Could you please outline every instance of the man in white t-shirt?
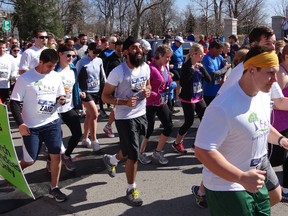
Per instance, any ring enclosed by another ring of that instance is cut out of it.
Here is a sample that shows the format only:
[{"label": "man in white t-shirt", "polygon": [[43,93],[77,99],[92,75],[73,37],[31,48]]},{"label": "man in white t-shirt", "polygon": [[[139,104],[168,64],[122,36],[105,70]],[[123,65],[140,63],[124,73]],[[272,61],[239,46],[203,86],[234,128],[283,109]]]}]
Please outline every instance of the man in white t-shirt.
[{"label": "man in white t-shirt", "polygon": [[108,171],[108,174],[112,177],[116,177],[116,171],[115,169],[118,163],[123,157],[127,157],[126,164],[126,174],[128,186],[127,187],[126,196],[130,203],[135,206],[141,206],[143,202],[139,196],[139,192],[136,188],[136,184],[135,182],[138,165],[138,158],[140,153],[140,147],[146,133],[147,128],[146,111],[146,98],[150,96],[151,91],[150,80],[150,70],[148,65],[144,61],[142,48],[139,42],[134,37],[128,37],[125,41],[123,45],[124,54],[127,58],[126,62],[122,63],[111,71],[104,88],[102,95],[103,102],[115,105],[115,123],[118,131],[120,142],[120,149],[116,155],[104,155],[103,159]]},{"label": "man in white t-shirt", "polygon": [[270,103],[271,97],[268,93],[276,79],[276,73],[279,69],[279,64],[277,55],[270,49],[256,46],[251,48],[246,57],[244,63],[244,71],[239,81],[227,91],[215,98],[206,110],[197,133],[195,143],[195,156],[204,164],[203,175],[203,183],[205,187],[206,196],[211,215],[244,215],[248,213],[252,215],[270,215],[270,202],[268,192],[265,183],[265,175],[272,170],[267,157],[267,150],[266,146],[268,142],[277,144],[288,149],[288,139],[284,137],[270,125]]},{"label": "man in white t-shirt", "polygon": [[[249,35],[249,42],[252,47],[256,45],[263,46],[274,50],[275,48],[276,37],[272,29],[268,27],[264,26],[260,26],[254,28]],[[230,91],[230,88],[236,85],[240,79],[243,73],[244,69],[243,61],[233,69],[227,79],[222,85],[218,92],[218,96],[225,92]],[[288,106],[288,98],[284,97],[281,89],[278,83],[274,82],[272,85],[271,91],[272,92],[268,93],[271,99],[275,105],[279,109],[286,110]],[[281,188],[277,179],[275,179],[275,173],[271,172],[271,179],[267,180],[267,188],[269,192],[271,207],[277,203],[281,200]],[[205,193],[202,183],[200,187],[198,186],[192,186],[192,192],[194,195],[198,206],[205,207],[207,206],[205,199]]]},{"label": "man in white t-shirt", "polygon": [[16,65],[12,56],[6,53],[6,43],[4,40],[0,40],[0,98],[3,103],[7,101],[9,98],[10,84],[11,80],[15,82],[18,71],[16,71]]},{"label": "man in white t-shirt", "polygon": [[[49,155],[51,159],[51,187],[49,191],[49,197],[54,199],[58,202],[62,202],[67,199],[66,195],[62,193],[58,187],[58,185],[61,169],[61,160],[60,155],[62,139],[61,126],[61,121],[58,115],[57,107],[65,104],[65,92],[61,77],[57,72],[53,71],[58,60],[58,53],[53,49],[46,49],[41,53],[39,65],[34,68],[27,71],[18,78],[13,90],[10,103],[12,114],[19,128],[19,132],[23,139],[23,158],[20,163],[22,169],[32,165],[36,161],[43,141],[44,142],[48,150]],[[23,102],[23,107],[21,111],[20,102]]]},{"label": "man in white t-shirt", "polygon": [[41,52],[45,49],[47,49],[48,36],[46,31],[41,29],[38,29],[33,31],[33,35],[32,35],[35,41],[35,45],[31,47],[24,51],[21,57],[19,68],[19,74],[23,74],[26,71],[34,68],[38,65]]}]

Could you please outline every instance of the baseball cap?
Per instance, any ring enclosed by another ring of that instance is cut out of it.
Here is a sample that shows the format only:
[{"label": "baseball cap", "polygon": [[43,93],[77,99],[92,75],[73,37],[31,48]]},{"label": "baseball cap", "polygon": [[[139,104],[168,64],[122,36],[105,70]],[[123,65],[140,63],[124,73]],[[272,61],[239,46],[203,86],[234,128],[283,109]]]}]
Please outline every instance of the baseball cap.
[{"label": "baseball cap", "polygon": [[184,41],[182,37],[180,36],[176,36],[174,40],[177,41],[181,42],[179,43],[184,43]]},{"label": "baseball cap", "polygon": [[123,50],[125,50],[129,49],[130,46],[140,41],[137,40],[137,39],[132,36],[130,36],[124,41],[123,46]]},{"label": "baseball cap", "polygon": [[228,37],[230,39],[231,38],[235,40],[236,42],[238,39],[237,35],[233,34]]},{"label": "baseball cap", "polygon": [[150,43],[146,40],[145,39],[141,39],[140,42],[141,46],[146,50],[151,50],[152,49]]}]

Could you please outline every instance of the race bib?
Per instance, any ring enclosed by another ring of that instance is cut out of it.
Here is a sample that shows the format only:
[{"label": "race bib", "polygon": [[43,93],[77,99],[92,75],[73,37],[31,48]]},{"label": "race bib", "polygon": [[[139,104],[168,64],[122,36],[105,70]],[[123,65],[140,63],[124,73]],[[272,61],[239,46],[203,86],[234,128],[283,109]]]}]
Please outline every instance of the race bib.
[{"label": "race bib", "polygon": [[37,105],[37,113],[41,114],[50,115],[54,112],[55,106],[56,105],[55,101],[50,101],[39,99]]}]

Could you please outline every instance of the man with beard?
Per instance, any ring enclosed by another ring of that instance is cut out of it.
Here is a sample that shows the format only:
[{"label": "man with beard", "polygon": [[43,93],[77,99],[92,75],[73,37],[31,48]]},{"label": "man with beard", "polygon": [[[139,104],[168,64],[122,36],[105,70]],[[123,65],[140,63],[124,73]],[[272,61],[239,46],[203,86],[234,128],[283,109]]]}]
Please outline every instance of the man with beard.
[{"label": "man with beard", "polygon": [[147,127],[146,112],[146,98],[150,96],[151,89],[150,82],[150,73],[149,66],[144,62],[143,53],[140,43],[134,38],[130,36],[125,41],[123,45],[124,54],[127,60],[112,70],[109,75],[102,94],[102,100],[106,103],[115,105],[115,122],[118,132],[120,140],[120,149],[116,155],[104,155],[103,159],[108,171],[108,174],[112,177],[116,177],[116,167],[119,161],[125,157],[127,157],[125,168],[128,185],[126,193],[126,196],[130,203],[135,206],[141,206],[143,202],[139,196],[139,192],[136,188],[136,184],[135,182],[138,165],[138,160],[140,147],[145,135]]},{"label": "man with beard", "polygon": [[81,33],[80,35],[79,33],[78,40],[78,41],[74,46],[77,51],[79,58],[81,58],[85,56],[85,52],[86,52],[88,47],[87,42],[88,44],[88,38],[86,34]]},{"label": "man with beard", "polygon": [[24,51],[21,58],[19,66],[19,74],[23,74],[26,71],[35,68],[39,63],[39,59],[41,52],[45,49],[47,49],[48,36],[46,30],[41,29],[38,29],[34,30],[32,35],[35,41],[35,45]]}]

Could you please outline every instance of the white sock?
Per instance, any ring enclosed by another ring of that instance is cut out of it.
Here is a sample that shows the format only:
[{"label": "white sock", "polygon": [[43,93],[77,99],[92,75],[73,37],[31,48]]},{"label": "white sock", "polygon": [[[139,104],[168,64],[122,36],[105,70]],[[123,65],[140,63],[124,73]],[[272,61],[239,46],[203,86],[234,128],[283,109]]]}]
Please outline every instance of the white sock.
[{"label": "white sock", "polygon": [[116,157],[116,154],[112,155],[112,157],[110,159],[110,163],[113,165],[117,165],[119,161]]},{"label": "white sock", "polygon": [[200,196],[204,196],[205,195],[205,191],[204,193],[199,190],[201,189],[199,189],[197,194]]},{"label": "white sock", "polygon": [[56,189],[54,188],[58,188],[58,186],[54,187],[51,186],[51,190]]},{"label": "white sock", "polygon": [[136,189],[136,183],[135,182],[132,184],[128,184],[127,189],[129,191],[133,189]]},{"label": "white sock", "polygon": [[287,192],[288,194],[288,188],[286,188],[282,187],[282,192],[286,194]]}]

